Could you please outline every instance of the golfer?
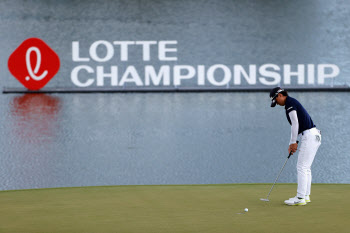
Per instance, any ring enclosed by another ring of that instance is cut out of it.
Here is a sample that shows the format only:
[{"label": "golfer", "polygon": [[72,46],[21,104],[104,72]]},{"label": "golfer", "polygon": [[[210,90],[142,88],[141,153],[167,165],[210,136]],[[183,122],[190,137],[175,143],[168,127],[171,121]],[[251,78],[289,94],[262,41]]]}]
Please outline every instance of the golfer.
[{"label": "golfer", "polygon": [[321,143],[321,132],[316,127],[307,111],[304,108],[297,100],[289,96],[288,92],[279,87],[273,88],[270,93],[271,107],[275,107],[276,105],[285,106],[286,117],[291,126],[291,136],[288,149],[288,153],[295,153],[298,148],[297,138],[299,137],[300,142],[297,166],[297,176],[298,180],[297,195],[285,201],[285,204],[294,206],[305,205],[309,202],[311,202],[310,198],[311,190],[311,182],[312,178],[311,173],[311,167],[317,151]]}]

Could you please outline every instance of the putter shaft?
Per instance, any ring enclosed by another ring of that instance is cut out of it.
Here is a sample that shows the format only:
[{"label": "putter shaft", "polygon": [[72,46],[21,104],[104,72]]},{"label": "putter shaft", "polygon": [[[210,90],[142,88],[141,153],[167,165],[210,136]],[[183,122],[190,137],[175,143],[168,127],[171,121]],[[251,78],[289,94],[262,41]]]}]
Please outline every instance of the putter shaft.
[{"label": "putter shaft", "polygon": [[289,155],[280,171],[271,188],[268,194],[266,199],[268,200],[268,198],[270,194],[271,193],[273,188],[277,181],[285,166],[290,156],[291,155]]}]

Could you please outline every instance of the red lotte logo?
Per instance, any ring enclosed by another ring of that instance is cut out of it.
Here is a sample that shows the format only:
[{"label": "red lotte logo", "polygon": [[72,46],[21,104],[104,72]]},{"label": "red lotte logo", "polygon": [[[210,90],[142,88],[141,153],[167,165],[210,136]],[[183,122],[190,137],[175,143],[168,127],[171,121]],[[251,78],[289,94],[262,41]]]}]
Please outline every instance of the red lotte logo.
[{"label": "red lotte logo", "polygon": [[45,86],[56,74],[58,72],[60,65],[60,61],[58,56],[43,40],[36,38],[30,38],[22,42],[22,43],[11,55],[8,61],[8,67],[12,75],[21,83],[30,90],[38,90]]}]

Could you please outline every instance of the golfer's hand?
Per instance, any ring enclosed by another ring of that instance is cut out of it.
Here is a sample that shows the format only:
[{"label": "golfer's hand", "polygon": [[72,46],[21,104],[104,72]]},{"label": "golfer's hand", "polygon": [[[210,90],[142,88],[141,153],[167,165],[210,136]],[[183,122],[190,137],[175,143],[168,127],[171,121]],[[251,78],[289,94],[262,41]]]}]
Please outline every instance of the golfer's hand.
[{"label": "golfer's hand", "polygon": [[297,151],[298,143],[294,143],[294,144],[289,145],[288,152],[292,154],[293,154]]}]

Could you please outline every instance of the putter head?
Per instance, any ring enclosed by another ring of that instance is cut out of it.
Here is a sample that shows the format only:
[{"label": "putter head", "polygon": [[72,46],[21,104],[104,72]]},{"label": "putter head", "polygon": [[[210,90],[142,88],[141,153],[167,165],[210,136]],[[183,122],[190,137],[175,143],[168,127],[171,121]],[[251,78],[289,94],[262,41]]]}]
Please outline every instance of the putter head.
[{"label": "putter head", "polygon": [[259,199],[262,201],[269,202],[269,199],[265,198],[267,199],[261,198]]}]

